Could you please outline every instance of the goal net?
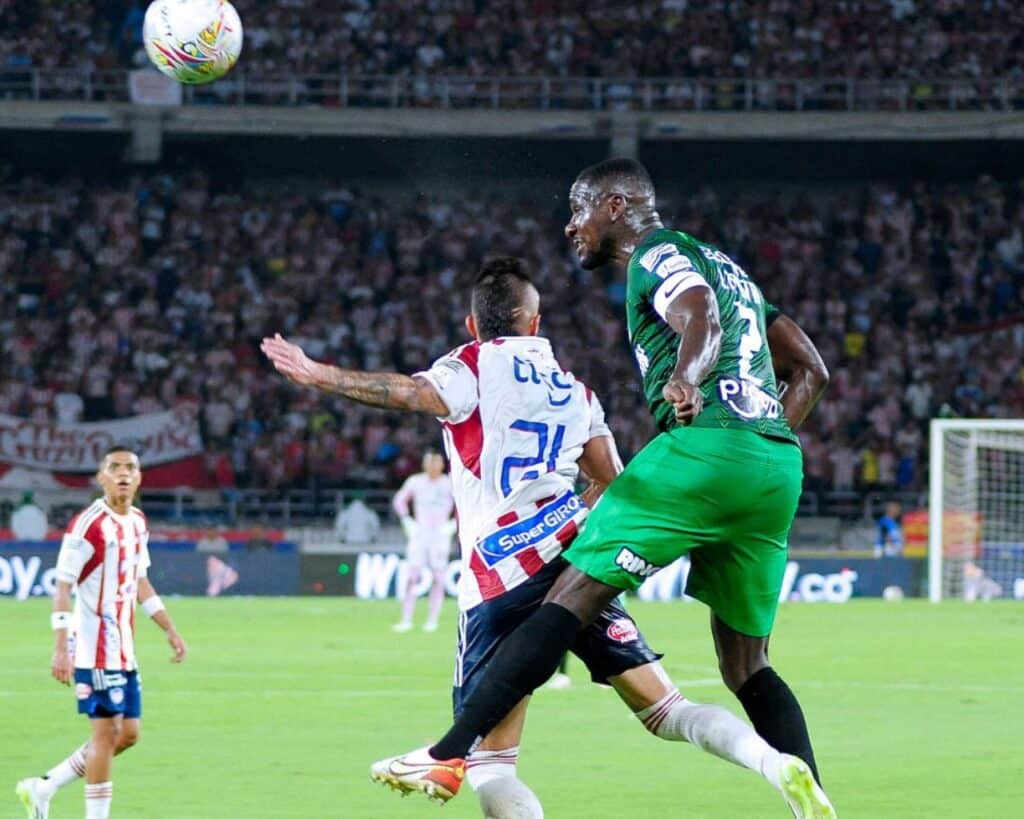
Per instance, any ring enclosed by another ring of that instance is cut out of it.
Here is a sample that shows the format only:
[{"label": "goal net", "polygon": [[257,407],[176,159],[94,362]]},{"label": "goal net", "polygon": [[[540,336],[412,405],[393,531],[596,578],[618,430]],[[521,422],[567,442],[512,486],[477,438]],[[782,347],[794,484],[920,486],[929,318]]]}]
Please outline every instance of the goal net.
[{"label": "goal net", "polygon": [[957,420],[932,420],[930,437],[929,536],[929,596],[932,601],[945,599],[985,600],[999,598],[1024,599],[1024,420]]}]

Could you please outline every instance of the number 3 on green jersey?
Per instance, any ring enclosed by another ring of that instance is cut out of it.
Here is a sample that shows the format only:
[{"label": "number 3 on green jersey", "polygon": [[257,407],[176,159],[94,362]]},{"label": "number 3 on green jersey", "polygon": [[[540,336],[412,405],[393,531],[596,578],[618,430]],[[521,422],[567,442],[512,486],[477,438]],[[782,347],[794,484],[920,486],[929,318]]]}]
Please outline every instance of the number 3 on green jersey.
[{"label": "number 3 on green jersey", "polygon": [[782,413],[768,345],[765,318],[767,305],[758,287],[726,254],[683,233],[662,228],[649,235],[634,251],[627,269],[627,319],[630,342],[642,373],[645,398],[660,429],[667,430],[675,425],[672,408],[662,397],[661,390],[675,368],[679,338],[665,320],[667,308],[678,295],[695,286],[710,286],[718,304],[722,334],[721,356],[701,385],[706,408],[694,422],[695,426],[748,429],[764,435],[796,441]]}]

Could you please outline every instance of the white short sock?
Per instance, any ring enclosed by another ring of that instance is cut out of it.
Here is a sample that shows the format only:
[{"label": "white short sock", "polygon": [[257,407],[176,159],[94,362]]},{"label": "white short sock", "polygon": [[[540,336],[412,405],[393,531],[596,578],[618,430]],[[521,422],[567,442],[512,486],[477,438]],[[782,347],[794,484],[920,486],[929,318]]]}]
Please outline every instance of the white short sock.
[{"label": "white short sock", "polygon": [[485,819],[543,819],[543,809],[537,797],[527,785],[516,777],[518,747],[498,751],[474,751],[467,761],[466,779],[477,795]]},{"label": "white short sock", "polygon": [[663,739],[674,741],[687,741],[707,752],[759,773],[778,789],[781,754],[765,742],[751,727],[727,710],[719,706],[698,704],[686,699],[677,691],[673,691],[657,703],[635,714],[650,732]]},{"label": "white short sock", "polygon": [[84,776],[86,763],[85,756],[87,745],[84,745],[74,751],[70,756],[48,771],[43,781],[43,786],[51,790],[51,794],[57,790]]},{"label": "white short sock", "polygon": [[85,785],[86,819],[108,819],[112,800],[112,781],[102,783],[90,784]]}]

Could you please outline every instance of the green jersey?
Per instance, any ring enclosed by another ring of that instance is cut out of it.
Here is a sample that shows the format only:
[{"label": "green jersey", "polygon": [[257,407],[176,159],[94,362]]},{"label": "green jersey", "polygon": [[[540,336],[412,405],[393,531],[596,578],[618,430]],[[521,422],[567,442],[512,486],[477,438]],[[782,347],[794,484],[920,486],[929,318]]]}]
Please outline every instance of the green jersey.
[{"label": "green jersey", "polygon": [[669,305],[682,292],[696,286],[710,286],[718,303],[722,334],[719,360],[700,386],[704,399],[704,409],[692,424],[696,427],[714,427],[752,430],[760,434],[798,442],[783,414],[766,337],[766,311],[770,309],[757,285],[727,255],[685,233],[662,228],[651,233],[634,251],[627,267],[627,320],[629,339],[642,375],[645,398],[660,430],[668,430],[675,426],[673,407],[662,398],[662,389],[676,367],[679,337],[664,319]]}]

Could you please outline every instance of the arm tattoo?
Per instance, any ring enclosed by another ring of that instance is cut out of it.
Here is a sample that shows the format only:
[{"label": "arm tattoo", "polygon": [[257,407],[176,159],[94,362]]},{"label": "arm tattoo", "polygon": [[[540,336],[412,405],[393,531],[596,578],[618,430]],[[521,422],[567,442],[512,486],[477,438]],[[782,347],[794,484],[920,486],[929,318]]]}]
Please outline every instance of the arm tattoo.
[{"label": "arm tattoo", "polygon": [[349,399],[366,405],[385,409],[424,412],[439,416],[448,415],[448,408],[434,387],[427,381],[396,373],[364,372],[345,370],[333,366],[328,368],[324,379],[319,386],[327,391],[339,394]]}]

